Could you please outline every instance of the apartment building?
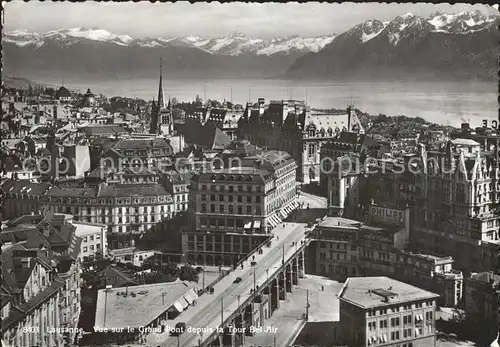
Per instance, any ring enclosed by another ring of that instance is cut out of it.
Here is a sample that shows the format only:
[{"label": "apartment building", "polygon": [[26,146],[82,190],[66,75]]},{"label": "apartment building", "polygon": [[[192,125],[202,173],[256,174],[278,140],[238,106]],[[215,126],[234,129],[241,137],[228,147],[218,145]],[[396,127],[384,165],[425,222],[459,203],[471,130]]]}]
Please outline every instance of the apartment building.
[{"label": "apartment building", "polygon": [[80,269],[79,254],[81,241],[74,233],[74,227],[67,223],[62,226],[54,226],[44,220],[34,229],[29,232],[25,241],[2,246],[2,260],[1,311],[3,340],[10,346],[23,347],[38,346],[43,347],[64,346],[68,344],[74,344],[78,334],[78,324],[80,312]]},{"label": "apartment building", "polygon": [[121,248],[133,246],[136,240],[142,233],[151,228],[158,222],[165,218],[171,218],[175,211],[175,204],[172,195],[162,186],[157,184],[149,185],[136,185],[114,186],[102,184],[96,188],[92,187],[75,188],[61,187],[52,187],[41,199],[42,205],[49,211],[74,215],[74,221],[103,224],[107,225],[108,244],[110,249]]},{"label": "apartment building", "polygon": [[76,227],[75,232],[76,236],[82,239],[81,250],[79,255],[80,259],[84,261],[93,259],[97,256],[104,256],[108,254],[107,239],[107,226],[103,224],[91,223],[84,222],[72,221],[72,225]]},{"label": "apartment building", "polygon": [[498,294],[496,290],[500,282],[500,275],[488,270],[487,272],[473,273],[470,278],[466,279],[465,284],[465,310],[467,319],[474,327],[484,327],[479,331],[489,337],[486,340],[490,341],[497,336],[498,329],[497,322],[498,298]]},{"label": "apartment building", "polygon": [[8,220],[35,212],[36,214],[41,208],[40,199],[51,186],[49,183],[32,183],[29,181],[22,181],[6,179],[1,182],[1,188],[4,193],[3,198],[3,219]]},{"label": "apartment building", "polygon": [[500,242],[498,231],[500,224],[500,217],[496,216],[491,205],[500,200],[500,171],[497,164],[495,151],[484,151],[479,143],[469,139],[456,138],[448,143],[446,150],[437,152],[429,152],[422,147],[419,155],[421,166],[416,178],[416,183],[418,194],[414,210],[415,217],[412,224],[412,243],[415,249],[436,254],[453,256],[458,268],[474,272],[488,270],[494,268],[498,246]]},{"label": "apartment building", "polygon": [[435,346],[436,341],[435,320],[435,308],[438,295],[386,277],[366,277],[362,278],[348,278],[339,294],[340,306],[339,340],[345,345],[354,347],[365,346],[379,346],[424,347]]},{"label": "apartment building", "polygon": [[286,218],[292,210],[298,207],[295,179],[296,171],[296,165],[294,160],[287,152],[267,151],[260,156],[248,161],[252,166],[218,169],[195,175],[191,179],[189,206],[189,230],[183,231],[182,238],[182,245],[183,253],[187,254],[189,260],[198,263],[232,265],[235,260],[249,252],[267,238],[272,229]]},{"label": "apartment building", "polygon": [[[406,250],[409,236],[405,228],[401,228],[388,225],[384,227],[369,225],[357,221],[339,217],[327,217],[318,224],[312,232],[313,242],[309,250],[309,271],[342,281],[348,277],[363,276],[388,276],[417,286],[424,289],[434,291],[440,295],[438,303],[443,306],[456,306],[461,302],[463,291],[463,276],[461,272],[452,268],[453,261],[451,257],[438,257],[430,255],[410,252]],[[391,216],[399,221],[405,215],[403,210],[400,215],[392,210]]]}]

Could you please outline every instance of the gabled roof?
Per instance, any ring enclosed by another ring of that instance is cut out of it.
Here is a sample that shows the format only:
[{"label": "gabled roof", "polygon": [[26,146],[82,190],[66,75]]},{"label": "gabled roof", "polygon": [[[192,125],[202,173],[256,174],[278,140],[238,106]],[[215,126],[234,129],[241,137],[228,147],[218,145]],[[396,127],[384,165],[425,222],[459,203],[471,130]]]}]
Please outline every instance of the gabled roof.
[{"label": "gabled roof", "polygon": [[221,150],[225,148],[227,145],[231,143],[231,140],[229,136],[225,134],[222,130],[217,127],[214,131],[213,134],[211,141],[208,146],[211,149],[217,150]]},{"label": "gabled roof", "polygon": [[69,90],[63,86],[61,86],[57,91],[55,95],[55,98],[58,99],[64,97],[71,97],[71,94]]}]

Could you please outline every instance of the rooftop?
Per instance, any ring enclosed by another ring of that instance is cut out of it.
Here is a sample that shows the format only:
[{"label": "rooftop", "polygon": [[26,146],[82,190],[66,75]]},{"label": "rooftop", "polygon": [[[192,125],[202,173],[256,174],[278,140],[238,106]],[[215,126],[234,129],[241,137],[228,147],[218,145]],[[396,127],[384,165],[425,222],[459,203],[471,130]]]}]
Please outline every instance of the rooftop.
[{"label": "rooftop", "polygon": [[[146,326],[164,312],[178,302],[185,307],[183,301],[186,294],[191,291],[192,287],[183,282],[176,282],[172,283],[162,283],[129,287],[112,288],[108,290],[102,288],[98,293],[95,325],[101,327],[107,327],[120,328]],[[106,299],[106,311],[104,302]],[[123,294],[128,291],[128,295]],[[191,296],[195,293],[188,294]]]},{"label": "rooftop", "polygon": [[367,309],[397,304],[401,304],[421,300],[435,299],[440,295],[423,290],[408,284],[386,277],[361,277],[359,278],[348,278],[344,286],[339,295],[339,298],[351,304]]},{"label": "rooftop", "polygon": [[450,141],[453,145],[472,146],[479,146],[480,144],[474,140],[461,138],[457,138]]},{"label": "rooftop", "polygon": [[72,224],[76,227],[75,234],[76,236],[81,237],[85,237],[89,235],[93,235],[97,233],[101,234],[102,230],[102,229],[106,227],[106,225],[96,224],[87,223],[83,222],[73,222]]},{"label": "rooftop", "polygon": [[323,221],[318,224],[318,227],[330,228],[335,227],[359,227],[362,223],[359,221],[344,218],[340,217],[325,217]]}]

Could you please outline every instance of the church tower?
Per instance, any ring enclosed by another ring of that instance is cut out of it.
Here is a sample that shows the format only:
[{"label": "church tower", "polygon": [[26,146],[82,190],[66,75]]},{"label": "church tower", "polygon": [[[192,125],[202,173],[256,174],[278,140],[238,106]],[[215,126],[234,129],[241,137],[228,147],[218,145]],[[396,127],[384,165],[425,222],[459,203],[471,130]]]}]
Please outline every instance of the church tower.
[{"label": "church tower", "polygon": [[150,134],[156,134],[171,135],[173,132],[173,119],[171,110],[171,106],[170,99],[168,107],[165,106],[165,101],[162,83],[162,59],[160,59],[160,77],[159,82],[157,103],[153,105],[152,110],[150,130]]}]

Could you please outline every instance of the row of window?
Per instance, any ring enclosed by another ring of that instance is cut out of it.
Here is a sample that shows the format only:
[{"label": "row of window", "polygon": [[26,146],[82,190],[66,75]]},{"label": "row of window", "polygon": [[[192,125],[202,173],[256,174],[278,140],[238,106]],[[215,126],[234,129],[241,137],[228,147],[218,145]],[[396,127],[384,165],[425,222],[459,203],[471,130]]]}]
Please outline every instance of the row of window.
[{"label": "row of window", "polygon": [[[263,191],[261,186],[248,185],[244,186],[242,185],[236,186],[228,185],[230,186],[224,185],[211,185],[207,186],[206,184],[203,184],[198,188],[202,191],[207,191],[209,190],[215,192],[215,191],[242,192],[254,192],[254,190],[259,193]],[[208,189],[206,188],[209,187]]]},{"label": "row of window", "polygon": [[376,310],[369,310],[367,311],[368,317],[372,317],[378,315],[384,315],[388,313],[393,313],[400,312],[400,308],[404,311],[405,311],[418,308],[429,307],[433,307],[435,303],[431,300],[430,300],[422,302],[418,302],[414,304],[406,304],[400,307],[398,306]]},{"label": "row of window", "polygon": [[[255,202],[256,203],[260,203],[261,201],[261,196],[255,196],[255,200],[250,195],[245,197],[247,198],[245,199],[246,203],[251,203]],[[227,197],[227,201],[231,203],[234,202],[234,196],[232,195],[228,195]],[[225,195],[219,195],[218,201],[221,202],[225,202]],[[201,197],[201,201],[207,201],[207,195],[202,193]],[[216,201],[216,197],[214,193],[209,196],[211,202],[212,201]],[[239,195],[237,197],[237,202],[242,203],[244,199],[243,200],[243,196]]]},{"label": "row of window", "polygon": [[213,227],[232,227],[236,226],[238,228],[243,228],[246,222],[242,219],[232,219],[218,218],[220,219],[212,218],[200,218],[200,227],[205,228],[208,226]]},{"label": "row of window", "polygon": [[[243,206],[239,205],[236,208],[236,213],[233,205],[229,205],[227,211],[227,213],[231,215],[234,214],[242,215],[244,214],[244,210],[248,216],[253,214],[257,215],[261,215],[262,213],[261,206],[257,205],[256,204],[255,209],[254,211],[253,206],[249,205],[247,205],[245,210],[244,209],[243,211]],[[226,210],[225,205],[219,205],[219,209],[217,211],[216,209],[216,205],[214,204],[210,204],[210,211],[207,211],[207,207],[206,204],[201,204],[201,213],[216,213],[225,214]]]},{"label": "row of window", "polygon": [[96,241],[101,239],[101,235],[97,234],[96,235],[92,235],[83,237],[83,241],[84,243],[88,241],[92,242],[93,240],[94,242],[94,237]]},{"label": "row of window", "polygon": [[[90,251],[99,250],[101,249],[100,244],[96,244],[94,249],[94,245],[90,245],[89,247]],[[88,247],[86,246],[83,247],[83,252],[87,252],[88,251]]]}]

